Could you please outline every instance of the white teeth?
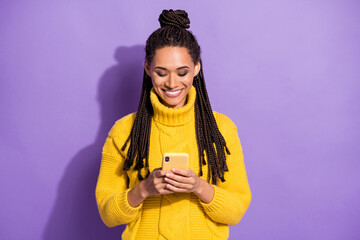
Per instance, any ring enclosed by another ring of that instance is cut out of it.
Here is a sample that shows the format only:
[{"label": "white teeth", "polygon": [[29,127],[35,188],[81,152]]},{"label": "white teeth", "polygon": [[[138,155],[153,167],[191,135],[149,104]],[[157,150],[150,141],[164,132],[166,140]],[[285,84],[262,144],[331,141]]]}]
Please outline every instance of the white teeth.
[{"label": "white teeth", "polygon": [[170,95],[174,95],[178,94],[181,90],[177,90],[179,91],[172,92],[166,91],[166,93]]}]

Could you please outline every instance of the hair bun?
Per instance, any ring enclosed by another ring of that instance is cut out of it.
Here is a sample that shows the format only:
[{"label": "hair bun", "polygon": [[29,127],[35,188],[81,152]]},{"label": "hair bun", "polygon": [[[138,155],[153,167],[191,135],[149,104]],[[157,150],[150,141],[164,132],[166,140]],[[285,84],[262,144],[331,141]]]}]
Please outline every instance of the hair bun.
[{"label": "hair bun", "polygon": [[170,9],[168,10],[163,10],[159,17],[160,26],[162,27],[171,26],[176,26],[181,28],[186,29],[190,27],[190,20],[189,20],[187,12],[183,10],[176,10]]}]

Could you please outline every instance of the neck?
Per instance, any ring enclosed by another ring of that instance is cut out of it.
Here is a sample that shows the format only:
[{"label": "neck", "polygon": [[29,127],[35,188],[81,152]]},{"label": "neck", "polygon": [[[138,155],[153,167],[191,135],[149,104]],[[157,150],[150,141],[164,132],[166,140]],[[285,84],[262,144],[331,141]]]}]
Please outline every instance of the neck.
[{"label": "neck", "polygon": [[159,99],[159,97],[156,93],[152,87],[150,94],[150,99],[154,110],[154,114],[153,119],[158,122],[163,124],[172,126],[183,125],[193,120],[195,116],[194,108],[196,96],[196,91],[194,86],[192,86],[186,98],[185,105],[179,108],[174,108],[168,107],[162,103]]}]

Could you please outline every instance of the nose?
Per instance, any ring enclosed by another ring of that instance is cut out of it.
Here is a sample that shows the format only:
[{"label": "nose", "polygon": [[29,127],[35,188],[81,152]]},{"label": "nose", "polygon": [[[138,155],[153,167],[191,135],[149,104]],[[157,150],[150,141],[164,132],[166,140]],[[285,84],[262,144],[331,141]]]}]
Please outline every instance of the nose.
[{"label": "nose", "polygon": [[176,74],[175,75],[173,74],[169,74],[169,76],[165,84],[166,87],[170,89],[173,89],[177,87],[178,85],[178,80]]}]

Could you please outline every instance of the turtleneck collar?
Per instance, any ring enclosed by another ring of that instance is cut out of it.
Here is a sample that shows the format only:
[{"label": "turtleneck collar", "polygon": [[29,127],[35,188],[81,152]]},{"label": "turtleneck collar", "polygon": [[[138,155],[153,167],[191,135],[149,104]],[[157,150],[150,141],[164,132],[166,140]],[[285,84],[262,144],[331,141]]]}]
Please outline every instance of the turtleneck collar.
[{"label": "turtleneck collar", "polygon": [[176,126],[185,124],[189,122],[194,119],[194,107],[196,95],[196,90],[194,86],[192,86],[187,96],[187,100],[186,104],[182,107],[178,108],[172,108],[168,107],[161,103],[158,96],[153,88],[151,89],[150,94],[150,99],[154,110],[154,114],[153,119],[156,121],[166,125]]}]

